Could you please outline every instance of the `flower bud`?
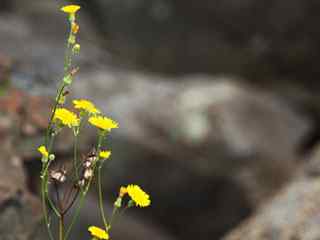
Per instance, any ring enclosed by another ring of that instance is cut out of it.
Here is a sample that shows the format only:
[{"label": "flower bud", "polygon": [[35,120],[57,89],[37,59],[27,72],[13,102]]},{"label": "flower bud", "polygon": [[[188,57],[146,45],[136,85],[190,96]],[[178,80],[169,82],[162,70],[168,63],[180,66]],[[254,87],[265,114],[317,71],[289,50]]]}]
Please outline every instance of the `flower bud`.
[{"label": "flower bud", "polygon": [[122,202],[122,198],[120,197],[118,197],[115,202],[114,205],[115,207],[120,208],[121,208]]},{"label": "flower bud", "polygon": [[64,83],[68,85],[70,85],[72,82],[72,76],[69,74],[63,78]]},{"label": "flower bud", "polygon": [[71,28],[73,34],[77,34],[79,30],[79,25],[77,23],[73,22],[72,21]]},{"label": "flower bud", "polygon": [[127,191],[128,192],[126,187],[121,186],[119,193],[119,197],[121,197],[122,198],[126,193],[127,195]]},{"label": "flower bud", "polygon": [[75,20],[75,13],[70,13],[69,16],[69,20],[72,24]]},{"label": "flower bud", "polygon": [[43,163],[47,163],[48,162],[48,158],[44,156],[42,156],[41,161]]},{"label": "flower bud", "polygon": [[75,35],[70,35],[69,40],[68,38],[68,43],[72,45],[75,44],[76,40],[76,39]]},{"label": "flower bud", "polygon": [[54,154],[50,154],[49,156],[49,160],[52,161],[55,159],[55,155]]},{"label": "flower bud", "polygon": [[81,46],[80,48],[80,44],[75,44],[72,49],[72,53],[75,54],[79,54]]},{"label": "flower bud", "polygon": [[129,200],[128,204],[127,205],[128,208],[136,206],[135,202],[133,200]]}]

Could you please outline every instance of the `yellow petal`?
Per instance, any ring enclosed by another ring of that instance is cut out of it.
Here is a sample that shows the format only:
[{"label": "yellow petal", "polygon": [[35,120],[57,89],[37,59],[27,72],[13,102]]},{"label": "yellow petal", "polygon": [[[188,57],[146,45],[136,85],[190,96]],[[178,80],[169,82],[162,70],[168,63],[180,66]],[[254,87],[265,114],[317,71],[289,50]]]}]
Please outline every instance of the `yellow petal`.
[{"label": "yellow petal", "polygon": [[61,9],[61,11],[66,12],[64,13],[75,14],[81,7],[78,5],[65,5],[67,6],[63,6]]},{"label": "yellow petal", "polygon": [[104,230],[98,227],[94,226],[90,226],[88,229],[88,230],[91,234],[94,237],[100,239],[105,239],[105,240],[109,239],[109,234]]},{"label": "yellow petal", "polygon": [[45,146],[43,146],[43,145],[39,147],[38,150],[42,155],[44,157],[48,158],[48,152]]},{"label": "yellow petal", "polygon": [[105,159],[109,158],[111,154],[111,151],[100,151],[100,155],[99,153],[100,158]]}]

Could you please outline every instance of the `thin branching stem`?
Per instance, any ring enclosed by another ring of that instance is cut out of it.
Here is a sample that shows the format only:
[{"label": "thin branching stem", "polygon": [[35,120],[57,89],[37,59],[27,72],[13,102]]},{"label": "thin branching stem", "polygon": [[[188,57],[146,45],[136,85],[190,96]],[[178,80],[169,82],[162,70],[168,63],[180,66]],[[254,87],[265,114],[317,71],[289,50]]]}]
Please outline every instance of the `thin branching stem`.
[{"label": "thin branching stem", "polygon": [[73,196],[71,201],[70,202],[69,204],[69,199],[67,199],[68,201],[66,207],[63,211],[62,214],[66,214],[70,209],[73,205],[78,197],[79,193],[79,189],[77,189],[77,190],[74,196]]},{"label": "thin branching stem", "polygon": [[80,194],[79,202],[77,206],[74,214],[71,220],[71,222],[68,228],[67,229],[65,236],[65,240],[67,240],[74,225],[79,216],[80,212],[81,208],[82,209],[84,202],[86,194],[86,192],[85,191],[81,191]]}]

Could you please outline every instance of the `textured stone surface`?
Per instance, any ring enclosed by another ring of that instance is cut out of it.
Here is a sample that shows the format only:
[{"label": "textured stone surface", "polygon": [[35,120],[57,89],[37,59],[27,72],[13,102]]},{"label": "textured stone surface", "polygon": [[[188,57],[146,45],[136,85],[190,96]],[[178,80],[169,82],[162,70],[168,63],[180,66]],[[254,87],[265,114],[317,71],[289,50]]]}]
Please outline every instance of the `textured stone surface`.
[{"label": "textured stone surface", "polygon": [[[27,240],[34,233],[41,216],[41,208],[39,203],[35,196],[32,196],[29,192],[26,184],[27,180],[25,174],[22,160],[15,150],[12,134],[17,126],[9,123],[7,118],[0,116],[1,132],[1,143],[0,149],[1,153],[0,162],[0,231],[1,239],[6,240]],[[12,122],[12,119],[8,120]]]},{"label": "textured stone surface", "polygon": [[269,240],[273,239],[290,240],[294,239],[305,240],[316,240],[320,238],[319,224],[320,216],[319,200],[320,188],[320,173],[319,169],[320,164],[319,159],[320,149],[318,144],[310,154],[307,163],[302,169],[295,179],[281,190],[278,194],[262,207],[250,218],[245,221],[238,227],[225,236],[222,240],[238,240],[242,239],[255,240]]},{"label": "textured stone surface", "polygon": [[257,212],[255,216],[246,221],[239,227],[226,236],[223,240],[236,240],[240,239],[257,240],[267,240],[276,239],[287,240],[291,239],[312,240],[319,239],[320,235],[319,226],[319,221],[320,217],[319,212],[319,197],[320,192],[319,177],[304,177],[294,181],[288,186],[265,206]]}]

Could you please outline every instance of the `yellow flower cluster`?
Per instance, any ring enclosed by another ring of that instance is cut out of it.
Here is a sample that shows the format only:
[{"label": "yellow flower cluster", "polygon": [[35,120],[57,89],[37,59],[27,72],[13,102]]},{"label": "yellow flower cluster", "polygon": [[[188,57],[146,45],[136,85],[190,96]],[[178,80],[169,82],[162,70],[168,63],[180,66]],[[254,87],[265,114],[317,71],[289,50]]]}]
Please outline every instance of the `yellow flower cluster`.
[{"label": "yellow flower cluster", "polygon": [[142,207],[146,207],[150,205],[151,204],[151,200],[149,199],[149,195],[145,192],[137,185],[128,185],[126,188],[127,192],[131,199],[135,202],[137,206]]},{"label": "yellow flower cluster", "polygon": [[94,226],[90,226],[88,229],[88,230],[94,238],[101,239],[105,239],[105,240],[109,239],[109,234],[104,230],[98,227]]},{"label": "yellow flower cluster", "polygon": [[87,100],[86,100],[80,99],[82,100],[73,100],[74,107],[75,109],[79,109],[85,111],[90,114],[96,114],[100,113],[100,110],[97,109],[93,103]]},{"label": "yellow flower cluster", "polygon": [[[94,115],[89,118],[88,122],[92,125],[102,130],[107,131],[111,131],[111,129],[118,128],[118,123],[110,118],[100,115],[98,115],[102,112],[90,101],[82,99],[78,100],[73,100],[74,108],[77,109],[81,110],[88,113],[89,114]],[[71,128],[79,125],[80,121],[76,114],[64,108],[57,108],[55,114],[53,118],[53,121],[57,121],[59,120],[62,124]]]},{"label": "yellow flower cluster", "polygon": [[102,130],[109,131],[114,128],[118,128],[118,123],[111,119],[103,116],[92,116],[94,117],[90,117],[88,121],[89,121],[90,124]]},{"label": "yellow flower cluster", "polygon": [[55,114],[53,118],[53,121],[59,121],[64,125],[70,127],[70,128],[75,127],[79,125],[79,119],[76,115],[76,114],[64,108],[57,108],[55,112]]}]

